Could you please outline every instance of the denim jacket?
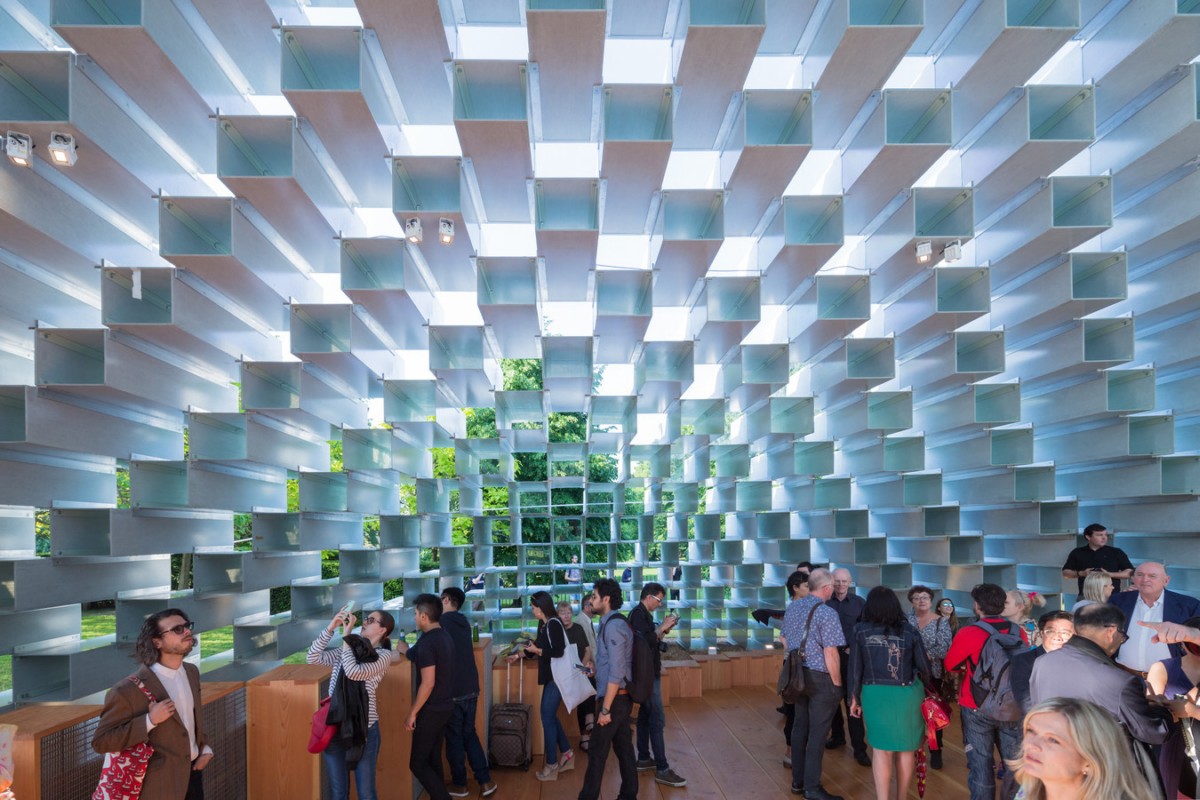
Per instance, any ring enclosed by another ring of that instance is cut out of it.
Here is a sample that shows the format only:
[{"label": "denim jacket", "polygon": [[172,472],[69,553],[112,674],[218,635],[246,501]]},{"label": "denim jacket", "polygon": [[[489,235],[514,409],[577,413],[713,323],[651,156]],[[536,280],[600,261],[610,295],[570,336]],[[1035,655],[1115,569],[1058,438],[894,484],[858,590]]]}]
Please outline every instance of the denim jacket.
[{"label": "denim jacket", "polygon": [[863,685],[910,685],[918,680],[928,685],[931,673],[930,666],[920,633],[905,621],[900,632],[886,631],[881,624],[863,622],[855,626],[849,662],[848,695],[851,699],[861,702],[861,689]]}]

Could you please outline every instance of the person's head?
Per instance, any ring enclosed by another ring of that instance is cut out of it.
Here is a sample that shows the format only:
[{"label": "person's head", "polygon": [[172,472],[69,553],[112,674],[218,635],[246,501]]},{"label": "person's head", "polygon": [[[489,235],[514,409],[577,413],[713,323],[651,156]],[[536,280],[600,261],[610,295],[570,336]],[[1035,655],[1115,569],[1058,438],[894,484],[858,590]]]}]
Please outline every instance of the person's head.
[{"label": "person's head", "polygon": [[450,612],[456,612],[460,610],[465,602],[465,593],[459,587],[448,587],[441,592],[441,599],[443,607],[443,611]]},{"label": "person's head", "polygon": [[923,585],[915,585],[907,592],[907,598],[914,611],[922,614],[933,611],[935,593],[933,589]]},{"label": "person's head", "polygon": [[419,630],[423,632],[433,627],[440,625],[440,619],[443,609],[441,598],[430,593],[422,593],[415,598],[413,605],[416,624]]},{"label": "person's head", "polygon": [[840,599],[844,599],[848,593],[853,580],[850,571],[844,568],[837,568],[832,573],[833,593]]},{"label": "person's head", "polygon": [[585,616],[592,617],[594,612],[593,605],[592,596],[591,592],[582,598],[581,605],[581,611]]},{"label": "person's head", "polygon": [[538,591],[533,594],[530,599],[530,604],[534,615],[539,621],[544,623],[556,616],[556,611],[554,601],[551,595],[545,591]]},{"label": "person's head", "polygon": [[980,616],[991,617],[997,617],[1002,615],[1007,599],[1005,590],[996,584],[984,583],[974,587],[971,592],[976,614]]},{"label": "person's head", "polygon": [[651,614],[660,608],[665,598],[665,589],[660,583],[652,582],[644,585],[641,591],[640,600],[642,604]]},{"label": "person's head", "polygon": [[1101,572],[1089,572],[1085,578],[1083,585],[1082,598],[1088,600],[1102,603],[1106,602],[1113,591],[1112,579]]},{"label": "person's head", "polygon": [[601,579],[595,582],[591,598],[593,611],[601,616],[620,609],[623,603],[623,599],[620,585],[612,579]]},{"label": "person's head", "polygon": [[579,560],[577,555],[572,555],[571,558],[571,563],[575,564],[578,563],[578,559]]},{"label": "person's head", "polygon": [[[1184,642],[1182,645],[1185,651],[1185,658],[1200,659],[1200,645],[1192,642]],[[1183,624],[1188,627],[1200,628],[1200,616],[1196,616],[1186,620]]]},{"label": "person's head", "polygon": [[936,611],[940,615],[950,619],[956,619],[956,607],[954,601],[945,597],[937,602]]},{"label": "person's head", "polygon": [[1063,789],[1082,800],[1149,800],[1156,796],[1134,761],[1124,733],[1112,715],[1097,705],[1076,698],[1056,697],[1043,702],[1032,708],[1024,719],[1021,757],[1010,765],[1029,800],[1044,800],[1048,795],[1048,785]]},{"label": "person's head", "polygon": [[[368,640],[376,647],[382,647],[389,650],[391,649],[390,635],[395,627],[394,617],[388,612],[381,610],[366,612],[362,620],[361,635]],[[443,592],[443,603],[446,597]]]},{"label": "person's head", "polygon": [[1024,592],[1020,590],[1009,590],[1006,594],[1006,602],[1001,615],[1012,621],[1018,622],[1029,617],[1033,608],[1045,606],[1046,600],[1039,592]]},{"label": "person's head", "polygon": [[193,624],[183,610],[175,608],[169,608],[146,617],[135,645],[134,657],[146,666],[151,666],[159,661],[163,655],[181,658],[189,654],[194,647],[195,641],[192,631]]},{"label": "person's head", "polygon": [[788,578],[785,585],[788,593],[788,597],[792,600],[800,599],[808,595],[808,583],[810,576],[808,572],[797,570],[792,573]]},{"label": "person's head", "polygon": [[1088,639],[1097,645],[1109,655],[1114,655],[1128,638],[1124,631],[1125,617],[1122,611],[1114,605],[1095,603],[1080,608],[1074,616],[1075,635]]},{"label": "person's head", "polygon": [[567,629],[571,628],[573,624],[573,609],[571,603],[567,601],[560,601],[556,607],[557,615]]},{"label": "person's head", "polygon": [[808,561],[801,561],[796,567],[796,571],[800,571],[806,573],[804,574],[809,574],[817,566]]},{"label": "person's head", "polygon": [[832,575],[827,569],[821,568],[816,568],[810,573],[808,583],[809,593],[816,596],[823,601],[828,601],[833,594],[834,588],[834,580]]},{"label": "person's head", "polygon": [[1052,652],[1061,648],[1074,634],[1074,627],[1072,615],[1068,612],[1059,610],[1047,612],[1041,615],[1038,620],[1038,629],[1042,635],[1042,646],[1046,652]]},{"label": "person's head", "polygon": [[1107,545],[1109,534],[1108,530],[1102,525],[1098,523],[1091,523],[1083,530],[1083,535],[1089,546],[1092,550],[1097,550]]},{"label": "person's head", "polygon": [[1148,604],[1156,602],[1171,580],[1163,564],[1156,562],[1144,562],[1136,568],[1132,577],[1132,585],[1139,593],[1144,602]]},{"label": "person's head", "polygon": [[882,625],[887,631],[900,632],[904,624],[904,615],[899,600],[891,589],[885,586],[876,586],[868,593],[862,613],[862,621]]}]

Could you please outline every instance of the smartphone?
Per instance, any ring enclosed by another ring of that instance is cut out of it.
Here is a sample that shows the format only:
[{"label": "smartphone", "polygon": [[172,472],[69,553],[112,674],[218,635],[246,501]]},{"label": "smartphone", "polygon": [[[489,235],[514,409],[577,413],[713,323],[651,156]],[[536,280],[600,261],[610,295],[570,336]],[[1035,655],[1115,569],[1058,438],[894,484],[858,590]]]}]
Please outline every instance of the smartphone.
[{"label": "smartphone", "polygon": [[344,616],[348,615],[352,612],[355,602],[352,600],[346,603],[342,608],[339,613]]}]

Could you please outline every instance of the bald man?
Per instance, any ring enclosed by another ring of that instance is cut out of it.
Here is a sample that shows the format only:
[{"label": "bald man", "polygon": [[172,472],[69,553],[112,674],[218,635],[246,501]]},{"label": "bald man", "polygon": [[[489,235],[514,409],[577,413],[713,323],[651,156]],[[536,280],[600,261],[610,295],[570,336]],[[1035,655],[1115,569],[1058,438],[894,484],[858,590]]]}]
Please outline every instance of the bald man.
[{"label": "bald man", "polygon": [[1183,656],[1183,649],[1181,644],[1165,644],[1153,641],[1154,631],[1137,623],[1148,622],[1163,622],[1182,623],[1200,613],[1200,602],[1189,596],[1170,591],[1166,588],[1170,581],[1170,577],[1164,565],[1157,562],[1144,562],[1135,569],[1132,579],[1133,590],[1113,594],[1109,601],[1124,613],[1126,620],[1125,634],[1129,637],[1117,654],[1117,663],[1129,671],[1144,676],[1152,664],[1166,658]]}]

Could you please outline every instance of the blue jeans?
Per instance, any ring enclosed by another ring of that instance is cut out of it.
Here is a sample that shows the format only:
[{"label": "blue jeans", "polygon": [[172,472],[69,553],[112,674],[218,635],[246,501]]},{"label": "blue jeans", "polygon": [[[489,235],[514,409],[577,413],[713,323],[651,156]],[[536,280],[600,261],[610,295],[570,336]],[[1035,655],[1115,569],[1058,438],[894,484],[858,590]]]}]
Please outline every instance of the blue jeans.
[{"label": "blue jeans", "polygon": [[[1001,757],[1006,760],[1014,760],[1020,757],[1022,738],[1021,721],[999,722],[982,714],[978,710],[961,707],[963,737],[968,769],[968,781],[971,791],[971,800],[993,800],[995,793],[995,763],[993,757],[994,745],[998,743]],[[1017,786],[1011,769],[1006,769],[1002,783],[1000,800],[1011,800],[1015,795]]]},{"label": "blue jeans", "polygon": [[[364,752],[353,771],[358,800],[376,800],[375,782],[377,761],[380,745],[379,724],[369,726]],[[348,800],[350,793],[350,767],[346,760],[346,749],[335,739],[322,753],[328,779],[331,800]]]},{"label": "blue jeans", "polygon": [[467,786],[466,762],[468,761],[477,781],[481,784],[490,782],[490,774],[487,759],[475,729],[477,698],[471,697],[455,702],[445,736],[446,755],[449,762],[452,783],[459,786]]},{"label": "blue jeans", "polygon": [[552,681],[544,685],[541,701],[540,713],[544,731],[545,759],[547,765],[557,763],[560,752],[565,752],[571,749],[570,744],[563,727],[557,716],[557,708],[562,701],[561,694],[555,683]]},{"label": "blue jeans", "polygon": [[665,718],[661,689],[661,677],[654,680],[652,693],[645,703],[640,705],[637,721],[637,750],[638,760],[648,760],[652,749],[657,771],[663,771],[670,767],[666,757],[664,736]]}]

